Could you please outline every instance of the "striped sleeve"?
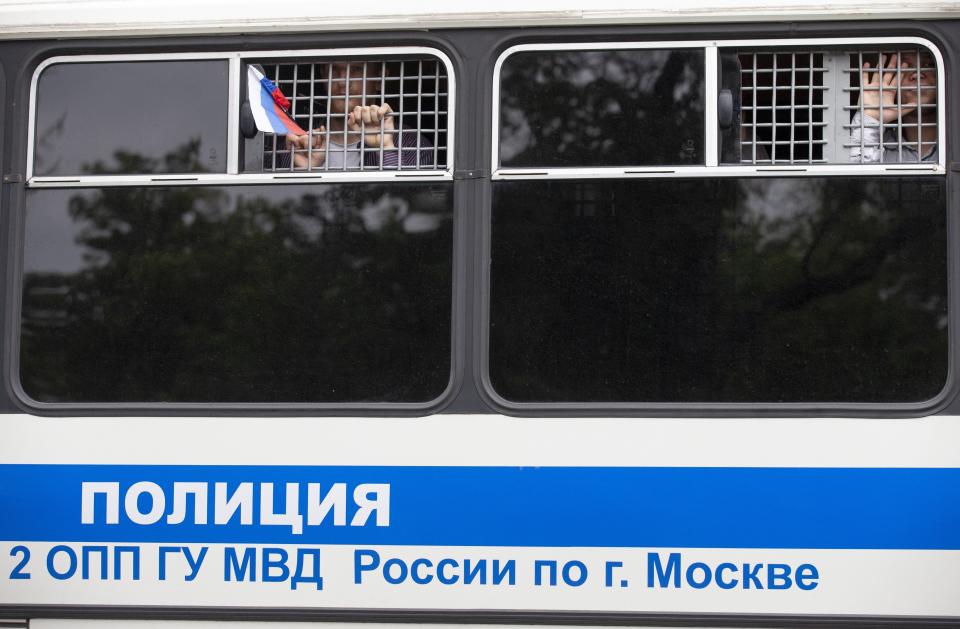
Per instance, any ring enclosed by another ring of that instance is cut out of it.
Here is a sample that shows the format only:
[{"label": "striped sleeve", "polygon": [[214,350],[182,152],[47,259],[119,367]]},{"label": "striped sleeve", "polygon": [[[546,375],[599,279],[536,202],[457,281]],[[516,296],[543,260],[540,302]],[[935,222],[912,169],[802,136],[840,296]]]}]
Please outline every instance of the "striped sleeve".
[{"label": "striped sleeve", "polygon": [[384,150],[382,168],[398,168],[398,164],[406,168],[435,168],[435,157],[436,153],[431,142],[426,136],[413,132],[404,132],[400,137],[400,149]]}]

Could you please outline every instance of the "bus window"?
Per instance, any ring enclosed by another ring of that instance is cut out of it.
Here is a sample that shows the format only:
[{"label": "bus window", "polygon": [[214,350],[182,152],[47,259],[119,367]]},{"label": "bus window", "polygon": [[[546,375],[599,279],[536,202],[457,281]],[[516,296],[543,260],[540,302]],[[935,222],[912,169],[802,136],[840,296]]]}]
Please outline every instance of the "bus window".
[{"label": "bus window", "polygon": [[500,166],[507,168],[540,167],[569,167],[704,163],[704,54],[702,50],[674,49],[620,50],[535,50],[518,52],[509,56],[501,67],[499,88],[500,100]]},{"label": "bus window", "polygon": [[[338,125],[334,111],[345,113],[345,104],[380,106],[366,90],[354,104],[351,65],[322,59],[323,51],[304,51],[305,64],[258,51],[256,59],[156,60],[149,55],[61,58],[40,73],[36,95],[36,169],[25,196],[17,387],[28,405],[272,404],[303,405],[406,405],[420,410],[442,396],[451,381],[453,202],[447,123],[451,102],[448,66],[436,57],[394,55],[357,64],[395,111],[374,126],[361,118],[355,129]],[[257,132],[242,148],[228,103],[238,103],[243,74],[261,67],[291,99],[291,117],[304,125],[310,137],[322,129],[324,148],[286,149],[287,136]],[[205,81],[202,105],[188,96],[167,100],[157,96],[171,86],[168,74],[178,78],[177,89],[190,92],[194,81]],[[337,158],[340,178],[284,179],[273,170],[330,171]],[[357,156],[334,155],[331,146],[344,137],[360,140]],[[368,130],[393,139],[394,145],[365,146]],[[416,172],[382,174],[406,169],[411,148]],[[243,148],[256,167],[241,168]],[[75,103],[64,95],[81,84]],[[183,177],[155,177],[159,173],[194,173]],[[120,93],[112,103],[100,88]],[[356,156],[357,168],[343,166]],[[383,72],[371,79],[374,65]]]},{"label": "bus window", "polygon": [[21,329],[20,378],[25,393],[36,401],[49,403],[218,402],[278,403],[427,402],[441,395],[449,381],[451,252],[452,236],[449,191],[441,184],[406,183],[397,185],[339,184],[321,187],[281,186],[56,189],[31,191],[27,199]]},{"label": "bus window", "polygon": [[[892,53],[852,53],[829,48],[734,48],[718,44],[711,62],[717,92],[695,99],[683,85],[684,65],[668,50],[644,58],[646,71],[628,73],[640,85],[672,85],[664,94],[686,94],[693,106],[633,107],[607,96],[617,79],[618,63],[587,63],[580,73],[568,69],[570,52],[535,44],[505,53],[500,78],[499,136],[496,141],[490,250],[488,370],[493,395],[508,405],[659,404],[914,404],[933,399],[946,387],[948,375],[946,185],[936,151],[936,65],[929,53],[891,44]],[[720,132],[694,151],[692,164],[676,159],[701,102],[716,99]],[[630,114],[598,132],[600,122],[575,124],[564,117],[600,118],[596,112],[615,103]],[[620,51],[579,50],[574,59],[619,59]],[[919,171],[878,169],[922,159],[932,164]],[[542,60],[519,81],[514,74],[529,56]],[[884,124],[868,122],[882,108]],[[645,95],[644,89],[631,85],[625,93]],[[862,127],[874,135],[851,140]]]},{"label": "bus window", "polygon": [[225,173],[227,161],[227,104],[228,63],[223,60],[158,60],[85,63],[56,63],[44,69],[38,80],[33,175],[63,177],[103,175],[206,173]]}]

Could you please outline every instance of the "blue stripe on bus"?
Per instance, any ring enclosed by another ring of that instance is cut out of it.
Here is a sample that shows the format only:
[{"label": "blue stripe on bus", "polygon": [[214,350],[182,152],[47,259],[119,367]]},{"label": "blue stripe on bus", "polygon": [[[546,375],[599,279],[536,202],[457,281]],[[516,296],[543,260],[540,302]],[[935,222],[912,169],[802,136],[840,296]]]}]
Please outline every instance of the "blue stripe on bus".
[{"label": "blue stripe on bus", "polygon": [[[601,547],[891,549],[960,549],[960,469],[736,468],[454,467],[0,465],[0,539],[14,541],[137,542]],[[320,526],[305,526],[302,534],[294,534],[288,526],[260,525],[259,483],[274,483],[276,511],[284,511],[285,483],[301,483],[299,513],[305,513],[306,483],[321,483],[324,491],[339,481],[351,488],[363,482],[390,484],[390,525],[377,528],[371,518],[364,527],[333,526],[329,517]],[[209,482],[207,524],[194,524],[191,499],[186,522],[179,524],[136,525],[125,516],[123,493],[138,480],[158,483],[167,497],[166,514],[172,510],[173,482]],[[227,482],[231,494],[240,482],[257,483],[253,525],[241,525],[236,517],[226,525],[213,524],[213,482]],[[81,524],[81,483],[95,481],[120,483],[119,524],[104,524],[104,497],[97,498],[95,523]]]}]

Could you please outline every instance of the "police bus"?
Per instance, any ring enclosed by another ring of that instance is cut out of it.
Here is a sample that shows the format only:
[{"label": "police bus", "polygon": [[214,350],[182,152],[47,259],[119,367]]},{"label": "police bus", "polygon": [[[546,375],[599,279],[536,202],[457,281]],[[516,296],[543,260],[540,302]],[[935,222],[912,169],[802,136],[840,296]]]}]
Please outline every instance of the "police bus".
[{"label": "police bus", "polygon": [[0,2],[0,128],[3,393],[0,397],[0,626],[43,628],[279,626],[285,622],[698,626],[940,626],[960,624],[960,405],[957,374],[960,264],[957,91],[960,6],[944,2],[698,3],[438,3],[344,5],[183,2],[125,2]]}]

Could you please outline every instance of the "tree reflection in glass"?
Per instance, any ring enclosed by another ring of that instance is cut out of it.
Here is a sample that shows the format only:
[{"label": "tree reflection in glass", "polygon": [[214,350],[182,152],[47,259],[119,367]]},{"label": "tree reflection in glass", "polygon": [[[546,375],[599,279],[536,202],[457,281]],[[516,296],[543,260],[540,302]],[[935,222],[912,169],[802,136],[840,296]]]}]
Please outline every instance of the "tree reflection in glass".
[{"label": "tree reflection in glass", "polygon": [[20,374],[25,393],[42,402],[427,402],[440,395],[449,382],[452,248],[452,216],[449,184],[375,184],[209,187],[124,187],[77,190],[31,190],[27,198]]},{"label": "tree reflection in glass", "polygon": [[947,382],[947,320],[945,190],[942,178],[827,178],[699,179],[529,182],[497,182],[495,189],[492,240],[490,373],[495,389],[508,400],[527,402],[602,401],[630,402],[915,402],[933,398]]},{"label": "tree reflection in glass", "polygon": [[704,164],[704,54],[698,50],[612,50],[608,51],[551,51],[519,52],[508,57],[501,70],[500,113],[500,158],[502,167],[567,167]]},{"label": "tree reflection in glass", "polygon": [[[226,167],[228,88],[228,63],[224,60],[156,60],[76,63],[56,63],[43,70],[37,82],[36,132],[34,148],[34,175],[43,176],[185,173],[225,173]],[[182,150],[188,142],[197,144],[197,149],[189,161],[167,159],[170,155]]]}]

